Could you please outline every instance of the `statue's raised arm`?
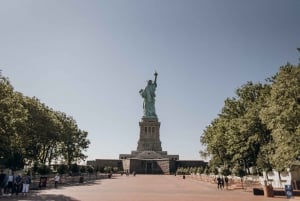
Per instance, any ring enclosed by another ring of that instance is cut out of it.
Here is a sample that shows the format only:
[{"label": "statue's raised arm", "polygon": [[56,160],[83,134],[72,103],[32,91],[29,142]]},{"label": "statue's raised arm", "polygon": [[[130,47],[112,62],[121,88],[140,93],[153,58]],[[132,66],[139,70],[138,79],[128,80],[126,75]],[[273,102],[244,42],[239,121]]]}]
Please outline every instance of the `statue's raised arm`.
[{"label": "statue's raised arm", "polygon": [[158,74],[155,70],[154,77],[155,75],[154,83],[157,87],[157,78]]}]

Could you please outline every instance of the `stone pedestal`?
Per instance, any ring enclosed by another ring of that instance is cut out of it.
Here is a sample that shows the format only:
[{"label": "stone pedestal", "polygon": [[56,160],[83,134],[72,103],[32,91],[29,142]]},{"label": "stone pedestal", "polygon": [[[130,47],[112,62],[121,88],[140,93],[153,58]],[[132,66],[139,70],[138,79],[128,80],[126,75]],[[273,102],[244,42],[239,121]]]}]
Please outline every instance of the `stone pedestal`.
[{"label": "stone pedestal", "polygon": [[141,122],[139,122],[140,130],[140,134],[138,142],[137,150],[138,152],[147,151],[152,151],[161,152],[162,150],[160,138],[160,123],[157,118],[143,118]]},{"label": "stone pedestal", "polygon": [[163,151],[162,148],[160,138],[160,123],[157,118],[149,118],[143,117],[141,122],[139,122],[140,131],[139,136],[138,144],[137,146],[137,150],[131,152],[131,154],[120,154],[119,159],[123,160],[123,168],[125,171],[132,172],[147,174],[168,174],[175,171],[175,164],[178,159],[179,161],[179,155],[168,155],[167,151]]}]

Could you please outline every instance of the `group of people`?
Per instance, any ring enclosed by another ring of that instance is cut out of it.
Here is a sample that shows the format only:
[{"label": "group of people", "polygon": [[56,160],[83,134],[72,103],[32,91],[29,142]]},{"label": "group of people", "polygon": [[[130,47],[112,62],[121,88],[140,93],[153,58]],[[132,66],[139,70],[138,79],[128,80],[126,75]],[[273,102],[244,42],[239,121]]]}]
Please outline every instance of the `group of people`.
[{"label": "group of people", "polygon": [[0,195],[11,195],[15,194],[17,195],[22,192],[24,196],[25,195],[28,193],[30,184],[31,184],[31,179],[30,174],[25,174],[27,175],[21,176],[19,173],[16,177],[14,174],[14,173],[9,174],[5,174],[3,170],[1,170],[0,175]]},{"label": "group of people", "polygon": [[224,183],[226,185],[226,189],[228,189],[228,177],[227,176],[223,177],[217,176],[216,180],[217,184],[217,188],[221,190],[224,189]]}]

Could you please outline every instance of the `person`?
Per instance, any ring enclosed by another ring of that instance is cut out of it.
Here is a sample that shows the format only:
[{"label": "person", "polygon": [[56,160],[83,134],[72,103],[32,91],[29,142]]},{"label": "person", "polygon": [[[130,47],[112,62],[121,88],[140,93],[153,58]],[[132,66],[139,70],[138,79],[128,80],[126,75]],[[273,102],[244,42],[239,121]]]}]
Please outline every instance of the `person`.
[{"label": "person", "polygon": [[7,174],[5,174],[4,181],[3,179],[2,186],[4,189],[3,193],[6,194],[8,193],[6,192],[7,190],[9,175]]},{"label": "person", "polygon": [[22,192],[24,197],[29,191],[29,187],[31,183],[31,178],[29,173],[27,173],[27,175],[23,177],[22,184],[23,182],[22,186],[23,184]]},{"label": "person", "polygon": [[221,189],[224,189],[224,179],[222,175],[221,180]]},{"label": "person", "polygon": [[12,194],[13,192],[13,184],[14,178],[13,173],[10,173],[8,176],[8,180],[7,185],[4,192],[7,194]]},{"label": "person", "polygon": [[157,76],[157,72],[155,72],[155,79],[153,83],[152,80],[149,80],[147,85],[144,90],[142,88],[139,92],[142,97],[143,97],[144,101],[143,105],[144,113],[144,117],[156,118],[157,116],[155,110],[155,91],[157,87],[157,82],[156,84]]},{"label": "person", "polygon": [[3,192],[2,188],[3,190],[5,186],[5,179],[6,175],[2,169],[1,168],[0,175],[0,195],[2,195],[2,190]]},{"label": "person", "polygon": [[59,180],[60,182],[60,178],[59,174],[56,174],[54,178],[55,186],[56,189],[58,186]]},{"label": "person", "polygon": [[17,196],[20,191],[21,190],[22,178],[20,175],[21,174],[18,174],[15,179],[14,184],[14,191],[16,194]]},{"label": "person", "polygon": [[217,180],[217,188],[220,189],[221,189],[221,179],[218,175]]},{"label": "person", "polygon": [[229,177],[225,176],[224,180],[225,182],[226,188],[228,191],[228,178]]}]

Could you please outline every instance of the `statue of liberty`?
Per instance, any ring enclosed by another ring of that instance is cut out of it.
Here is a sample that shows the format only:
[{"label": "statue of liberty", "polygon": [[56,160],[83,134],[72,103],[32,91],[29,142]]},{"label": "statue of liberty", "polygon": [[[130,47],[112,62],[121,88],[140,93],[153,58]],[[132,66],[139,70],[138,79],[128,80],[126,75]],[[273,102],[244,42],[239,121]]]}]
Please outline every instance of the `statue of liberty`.
[{"label": "statue of liberty", "polygon": [[143,97],[144,101],[143,105],[144,113],[144,117],[151,118],[157,118],[157,116],[155,110],[155,89],[156,91],[157,84],[156,82],[158,73],[156,71],[154,74],[155,78],[153,83],[152,80],[149,80],[147,86],[146,85],[145,89],[141,89],[139,92],[142,97]]}]

